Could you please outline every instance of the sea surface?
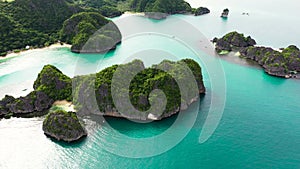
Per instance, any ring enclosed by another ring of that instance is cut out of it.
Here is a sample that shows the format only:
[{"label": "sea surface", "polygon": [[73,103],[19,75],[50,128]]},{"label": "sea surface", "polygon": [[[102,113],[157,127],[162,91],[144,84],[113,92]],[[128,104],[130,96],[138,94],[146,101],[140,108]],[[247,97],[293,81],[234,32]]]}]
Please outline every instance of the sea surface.
[{"label": "sea surface", "polygon": [[[36,168],[40,169],[47,168],[81,168],[85,169],[92,168],[195,168],[229,168],[296,169],[300,168],[300,80],[285,79],[269,76],[259,67],[233,56],[222,58],[215,56],[212,46],[209,41],[216,36],[221,36],[230,31],[236,30],[252,36],[260,45],[269,46],[276,48],[285,47],[291,44],[300,46],[300,17],[299,4],[296,0],[282,1],[242,1],[233,0],[207,1],[190,1],[193,6],[208,6],[211,10],[211,14],[197,17],[185,15],[175,15],[161,21],[152,20],[139,16],[125,15],[113,19],[119,27],[123,35],[123,42],[118,46],[116,51],[105,54],[74,54],[67,48],[48,49],[28,53],[12,58],[0,60],[0,99],[6,94],[16,96],[24,96],[33,90],[32,85],[42,67],[46,64],[52,64],[59,68],[62,72],[71,77],[84,74],[93,73],[114,64],[125,63],[135,59],[140,59],[144,61],[146,66],[158,63],[164,59],[177,60],[184,58],[193,58],[203,67],[204,82],[207,89],[207,93],[198,104],[194,104],[187,110],[178,115],[159,122],[143,123],[137,123],[123,119],[91,117],[83,118],[88,131],[88,137],[80,143],[68,144],[54,141],[43,135],[42,126],[43,117],[27,119],[18,118],[4,119],[0,121],[0,169]],[[231,10],[228,20],[224,20],[219,17],[222,10],[227,7]],[[250,15],[241,15],[244,11]],[[168,132],[172,135],[163,135]]]}]

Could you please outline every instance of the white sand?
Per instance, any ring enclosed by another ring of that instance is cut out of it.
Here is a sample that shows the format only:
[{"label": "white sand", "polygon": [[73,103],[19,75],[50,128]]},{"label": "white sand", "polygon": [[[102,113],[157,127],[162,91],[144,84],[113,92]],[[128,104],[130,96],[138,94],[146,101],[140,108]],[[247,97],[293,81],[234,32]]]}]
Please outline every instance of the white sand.
[{"label": "white sand", "polygon": [[55,106],[60,107],[64,109],[66,111],[70,111],[75,112],[74,105],[73,106],[72,102],[69,102],[65,100],[61,100],[63,101],[57,101],[52,104]]},{"label": "white sand", "polygon": [[70,48],[72,46],[68,44],[64,44],[62,45],[59,43],[55,43],[57,44],[53,44],[47,47],[42,48],[38,48],[26,50],[16,53],[13,52],[13,53],[8,54],[4,57],[0,57],[0,60],[11,58],[16,57],[23,54],[28,54],[34,52],[41,51],[47,49],[59,48],[66,47]]}]

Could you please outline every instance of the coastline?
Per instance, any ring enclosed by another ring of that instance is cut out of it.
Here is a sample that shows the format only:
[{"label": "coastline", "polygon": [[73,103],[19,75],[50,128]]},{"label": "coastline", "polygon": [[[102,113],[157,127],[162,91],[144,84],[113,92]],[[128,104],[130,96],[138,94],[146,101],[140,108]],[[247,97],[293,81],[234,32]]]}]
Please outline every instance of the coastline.
[{"label": "coastline", "polygon": [[68,47],[66,48],[71,48],[71,45],[69,44],[64,44],[66,43],[60,44],[61,43],[56,43],[54,44],[53,44],[49,46],[41,48],[34,48],[26,50],[21,51],[17,53],[13,52],[1,57],[0,56],[0,61],[3,60],[10,59],[8,58],[13,58],[19,56],[23,54],[29,54],[33,52],[36,52],[41,51],[47,49],[61,48]]},{"label": "coastline", "polygon": [[132,15],[143,16],[145,16],[145,13],[143,12],[137,12],[129,11],[125,11],[127,12],[123,12],[125,13],[120,16]]}]

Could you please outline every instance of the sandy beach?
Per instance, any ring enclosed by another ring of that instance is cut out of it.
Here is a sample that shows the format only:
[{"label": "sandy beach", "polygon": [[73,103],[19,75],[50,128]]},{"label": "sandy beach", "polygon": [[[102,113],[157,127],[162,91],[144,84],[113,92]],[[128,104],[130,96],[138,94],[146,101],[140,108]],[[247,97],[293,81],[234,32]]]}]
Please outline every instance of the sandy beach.
[{"label": "sandy beach", "polygon": [[143,12],[135,12],[128,11],[124,12],[123,16],[124,14],[124,16],[131,15],[145,16],[145,13]]},{"label": "sandy beach", "polygon": [[66,111],[70,111],[75,112],[75,110],[74,106],[72,102],[69,102],[65,100],[61,100],[63,101],[57,101],[53,103],[53,106],[59,107],[65,110]]},{"label": "sandy beach", "polygon": [[10,53],[3,57],[0,57],[0,60],[2,60],[10,58],[16,57],[23,54],[28,54],[34,52],[41,51],[47,49],[60,48],[65,47],[69,48],[72,46],[68,44],[63,44],[61,45],[60,43],[56,43],[51,45],[50,46],[41,48],[37,48],[26,50],[24,50],[20,52],[16,53],[14,52]]}]

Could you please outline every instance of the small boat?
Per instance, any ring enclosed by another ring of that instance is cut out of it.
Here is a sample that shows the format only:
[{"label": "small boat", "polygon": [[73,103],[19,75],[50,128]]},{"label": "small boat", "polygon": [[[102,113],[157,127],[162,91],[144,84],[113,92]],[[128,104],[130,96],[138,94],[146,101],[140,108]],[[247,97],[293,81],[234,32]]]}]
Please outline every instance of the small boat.
[{"label": "small boat", "polygon": [[229,10],[227,7],[226,9],[224,9],[221,15],[222,18],[228,18]]}]

